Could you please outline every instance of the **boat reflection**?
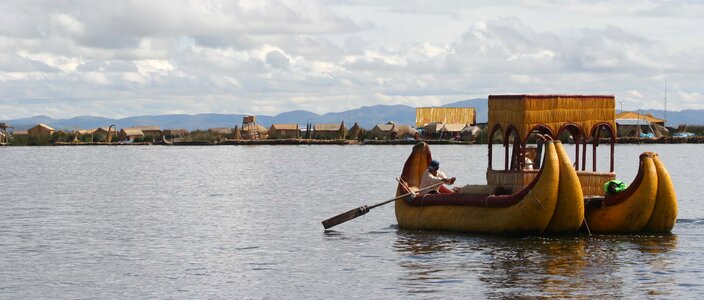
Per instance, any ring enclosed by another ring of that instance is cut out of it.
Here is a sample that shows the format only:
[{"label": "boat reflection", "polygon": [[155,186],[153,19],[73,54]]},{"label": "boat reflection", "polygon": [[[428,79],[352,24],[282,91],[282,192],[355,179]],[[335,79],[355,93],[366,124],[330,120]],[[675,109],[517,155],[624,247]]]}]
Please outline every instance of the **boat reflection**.
[{"label": "boat reflection", "polygon": [[393,248],[402,255],[398,261],[401,286],[404,293],[434,293],[442,291],[443,295],[451,294],[456,288],[458,295],[463,290],[466,296],[466,286],[474,286],[472,295],[489,298],[539,297],[584,298],[631,297],[635,295],[668,295],[675,286],[674,276],[667,276],[667,272],[675,270],[669,253],[677,247],[677,235],[586,236],[582,235],[550,237],[501,237],[457,235],[434,232],[412,232],[400,230]]}]

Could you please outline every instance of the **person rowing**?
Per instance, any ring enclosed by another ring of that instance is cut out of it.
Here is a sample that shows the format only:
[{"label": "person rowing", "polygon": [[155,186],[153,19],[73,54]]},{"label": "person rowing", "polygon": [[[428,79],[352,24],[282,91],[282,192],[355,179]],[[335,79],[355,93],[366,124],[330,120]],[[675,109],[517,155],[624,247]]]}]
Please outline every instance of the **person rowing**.
[{"label": "person rowing", "polygon": [[[443,172],[439,170],[440,163],[436,160],[432,160],[427,169],[423,174],[420,184],[420,189],[423,189],[432,185],[442,182],[446,184],[454,184],[456,178],[454,177],[448,178]],[[436,194],[441,192],[446,193],[451,191],[442,185],[438,185],[437,187],[420,192],[421,195],[430,194]]]}]

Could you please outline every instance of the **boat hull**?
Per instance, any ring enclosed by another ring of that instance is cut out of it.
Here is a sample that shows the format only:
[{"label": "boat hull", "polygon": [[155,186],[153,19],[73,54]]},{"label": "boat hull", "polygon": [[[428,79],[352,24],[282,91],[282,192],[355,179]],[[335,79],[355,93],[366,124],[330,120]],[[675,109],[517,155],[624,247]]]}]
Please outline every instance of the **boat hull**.
[{"label": "boat hull", "polygon": [[626,190],[615,195],[610,195],[603,199],[599,206],[588,205],[585,213],[587,225],[591,232],[602,233],[636,233],[642,231],[651,218],[655,206],[658,187],[658,176],[655,163],[653,158],[656,154],[647,152],[640,155],[640,161],[638,174],[636,178]]},{"label": "boat hull", "polygon": [[557,140],[555,144],[559,162],[559,184],[556,208],[552,218],[546,230],[549,233],[570,233],[578,231],[582,224],[584,219],[584,196],[580,180],[562,144]]},{"label": "boat hull", "polygon": [[[553,142],[547,142],[545,161],[540,174],[530,186],[512,195],[503,196],[447,194],[429,195],[427,203],[422,199],[414,201],[420,201],[420,205],[401,200],[396,201],[395,206],[396,217],[400,227],[407,229],[422,230],[442,230],[478,233],[511,234],[518,233],[539,234],[544,232],[551,220],[557,203],[559,176],[559,167],[557,151]],[[406,162],[402,176],[411,186],[417,187],[423,172],[426,168],[431,156],[426,144],[425,146],[416,146]],[[458,200],[451,204],[435,204],[444,198]],[[400,185],[398,193],[402,192]]]}]

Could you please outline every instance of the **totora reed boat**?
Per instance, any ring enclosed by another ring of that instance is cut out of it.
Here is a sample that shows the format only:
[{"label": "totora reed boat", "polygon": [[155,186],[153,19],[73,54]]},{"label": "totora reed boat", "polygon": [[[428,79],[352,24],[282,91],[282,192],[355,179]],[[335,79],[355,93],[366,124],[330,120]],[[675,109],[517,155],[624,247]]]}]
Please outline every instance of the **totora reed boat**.
[{"label": "totora reed boat", "polygon": [[[487,184],[463,186],[457,194],[449,192],[415,197],[411,200],[397,200],[395,208],[397,220],[401,228],[431,230],[445,230],[484,233],[566,233],[575,232],[582,228],[601,233],[670,232],[675,224],[677,213],[677,202],[674,187],[667,171],[656,153],[646,152],[641,155],[638,175],[626,190],[612,195],[604,195],[604,183],[617,178],[614,171],[615,119],[615,100],[614,96],[588,95],[489,95],[489,130]],[[418,189],[422,175],[432,158],[428,144],[422,143],[415,146],[405,164],[401,177],[409,187],[399,184],[396,195]],[[609,141],[610,163],[608,171],[597,169],[597,148],[603,140]],[[494,140],[501,141],[504,149],[504,170],[492,169]],[[559,140],[568,140],[574,144],[574,164]],[[593,164],[591,170],[587,170],[586,163],[589,158]],[[591,144],[592,156],[588,157],[587,144]]]}]

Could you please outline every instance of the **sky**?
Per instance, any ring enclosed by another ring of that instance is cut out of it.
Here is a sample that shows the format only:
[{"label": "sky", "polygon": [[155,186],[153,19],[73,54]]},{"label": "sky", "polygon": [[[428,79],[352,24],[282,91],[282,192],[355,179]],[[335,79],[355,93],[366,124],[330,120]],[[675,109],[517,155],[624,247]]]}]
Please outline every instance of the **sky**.
[{"label": "sky", "polygon": [[136,1],[52,1],[20,0],[0,2],[0,120],[46,115],[56,118],[95,116],[118,118],[141,115],[216,113],[243,113],[272,115],[298,109],[319,113],[334,112],[378,104],[394,105],[431,106],[496,94],[615,94],[618,110],[663,109],[666,101],[668,111],[704,108],[704,1],[564,1],[542,0],[512,1],[415,0],[203,1],[168,0]]}]

